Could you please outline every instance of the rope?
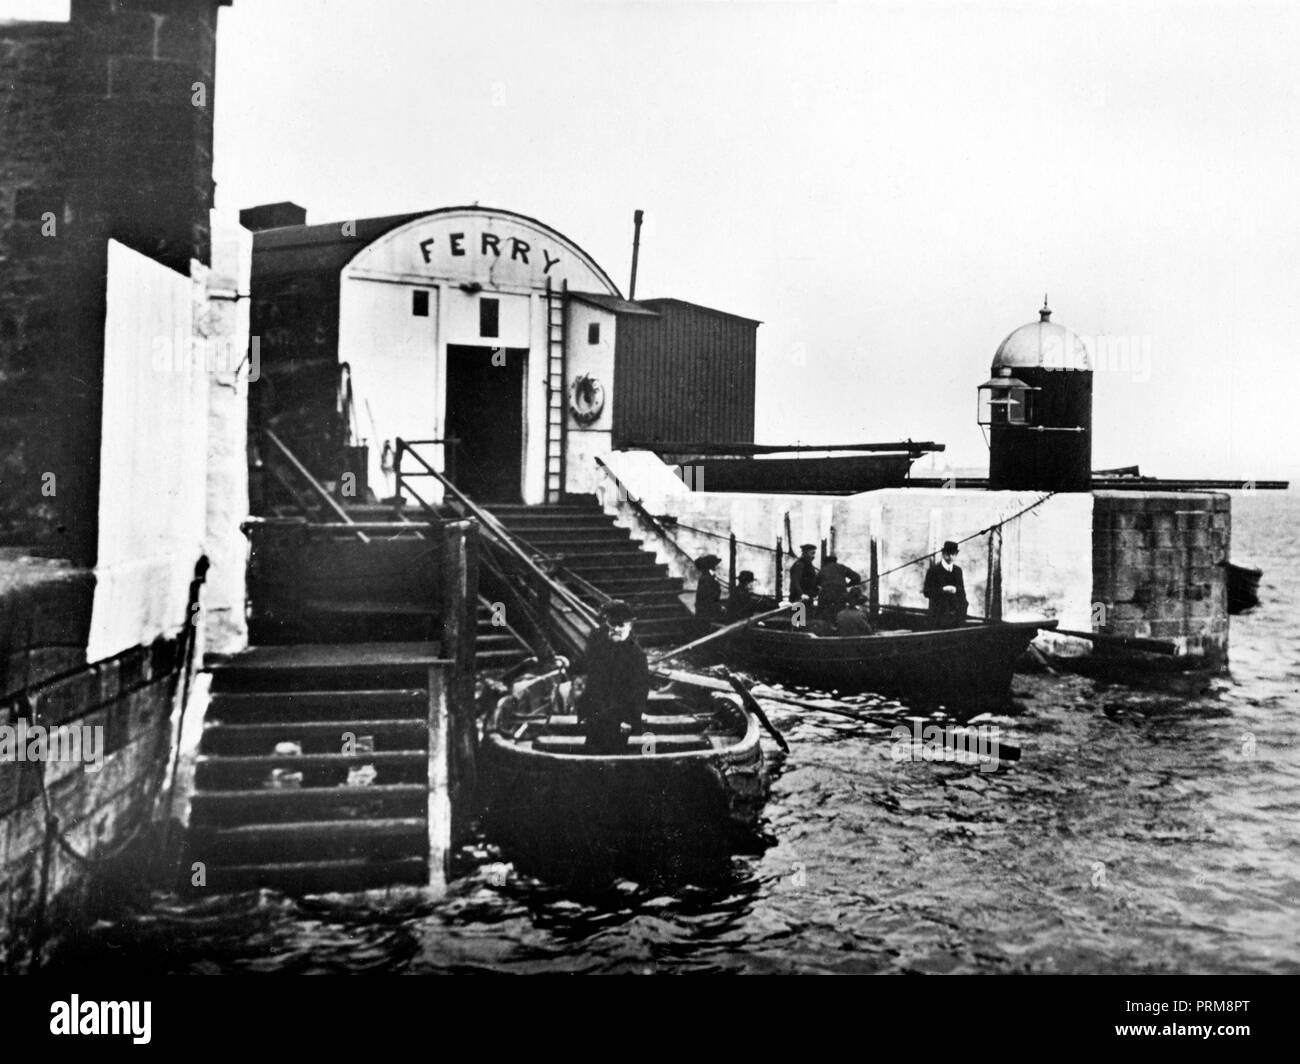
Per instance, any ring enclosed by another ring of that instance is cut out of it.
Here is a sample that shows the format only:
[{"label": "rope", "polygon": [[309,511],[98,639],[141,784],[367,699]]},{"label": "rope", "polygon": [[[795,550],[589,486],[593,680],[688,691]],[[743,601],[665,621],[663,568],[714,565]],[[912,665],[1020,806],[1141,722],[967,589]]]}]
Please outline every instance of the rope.
[{"label": "rope", "polygon": [[[38,772],[39,787],[45,818],[47,837],[52,837],[64,854],[82,867],[93,870],[109,864],[126,852],[152,820],[150,813],[161,792],[165,773],[156,771],[150,794],[141,801],[141,813],[131,830],[108,850],[99,850],[93,856],[78,852],[66,838],[71,828],[64,828],[53,808],[46,782],[46,762],[40,761]],[[183,725],[196,641],[192,607],[188,612],[182,638],[184,659],[180,673],[175,680],[182,697],[177,738],[177,761],[181,738],[179,730]],[[36,693],[28,692],[26,700],[33,726],[40,726]],[[165,737],[170,742],[170,730],[158,726],[155,742],[160,748]],[[201,575],[193,583],[195,590],[190,599],[190,607],[196,601],[197,587],[204,582]],[[156,749],[151,760],[166,762]],[[171,781],[174,790],[175,780],[174,774]]]},{"label": "rope", "polygon": [[[968,535],[956,541],[959,545],[978,538],[1021,518],[1060,492],[1053,491],[1044,495],[1034,502],[1016,513]],[[877,573],[877,580],[891,574],[933,558],[939,551],[933,551],[917,556],[890,569]],[[730,536],[697,527],[678,521],[675,526],[730,542]],[[737,539],[737,544],[774,554],[781,553],[775,548]],[[663,530],[661,534],[680,550],[687,553]]]}]

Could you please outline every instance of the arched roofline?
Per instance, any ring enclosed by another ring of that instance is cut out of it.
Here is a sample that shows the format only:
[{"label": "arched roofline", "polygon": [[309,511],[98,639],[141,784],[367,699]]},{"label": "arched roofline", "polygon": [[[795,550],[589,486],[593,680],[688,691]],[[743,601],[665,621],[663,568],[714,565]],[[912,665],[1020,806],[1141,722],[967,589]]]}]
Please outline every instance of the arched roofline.
[{"label": "arched roofline", "polygon": [[505,209],[480,205],[461,205],[435,209],[421,214],[383,233],[356,251],[343,266],[341,275],[346,276],[354,267],[361,256],[388,242],[395,242],[410,231],[431,219],[458,214],[485,213],[528,224],[536,228],[565,247],[607,285],[611,294],[623,298],[620,289],[595,259],[573,240],[547,224],[533,217]]}]

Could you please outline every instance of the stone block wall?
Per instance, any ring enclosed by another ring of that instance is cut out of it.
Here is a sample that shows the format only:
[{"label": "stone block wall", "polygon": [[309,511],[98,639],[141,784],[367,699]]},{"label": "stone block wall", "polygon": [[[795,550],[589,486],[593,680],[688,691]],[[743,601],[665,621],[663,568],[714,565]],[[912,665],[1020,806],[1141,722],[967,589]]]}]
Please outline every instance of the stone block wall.
[{"label": "stone block wall", "polygon": [[1185,666],[1216,668],[1228,662],[1227,566],[1231,528],[1230,496],[1222,493],[1096,492],[1093,514],[1094,560],[1094,629],[1109,634],[1173,641]]},{"label": "stone block wall", "polygon": [[94,564],[107,243],[111,237],[188,276],[192,258],[206,264],[209,254],[208,213],[212,203],[212,120],[215,26],[220,0],[74,0],[68,23],[7,23],[0,27],[0,382],[7,399],[0,417],[0,543],[44,548],[84,564]]},{"label": "stone block wall", "polygon": [[[94,860],[120,848],[124,851],[112,868],[113,876],[141,875],[150,837],[152,802],[160,786],[170,750],[170,719],[181,662],[181,640],[159,640],[74,672],[40,688],[31,697],[8,691],[0,714],[0,724],[16,727],[19,716],[46,727],[62,725],[103,728],[102,764],[98,771],[90,771],[84,762],[46,763],[0,759],[0,972],[22,971],[55,940],[75,928],[88,912],[94,911],[111,879],[86,875],[87,869],[59,845],[47,822],[40,772],[60,833],[74,852]],[[122,845],[133,837],[138,845]]]}]

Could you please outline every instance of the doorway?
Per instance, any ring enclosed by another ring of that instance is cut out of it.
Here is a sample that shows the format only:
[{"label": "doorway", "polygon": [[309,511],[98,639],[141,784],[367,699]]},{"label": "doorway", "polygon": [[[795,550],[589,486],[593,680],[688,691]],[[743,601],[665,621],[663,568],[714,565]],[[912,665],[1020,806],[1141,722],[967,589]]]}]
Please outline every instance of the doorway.
[{"label": "doorway", "polygon": [[528,349],[462,345],[447,345],[445,437],[459,439],[449,477],[458,488],[475,501],[518,502],[522,500],[524,385]]}]

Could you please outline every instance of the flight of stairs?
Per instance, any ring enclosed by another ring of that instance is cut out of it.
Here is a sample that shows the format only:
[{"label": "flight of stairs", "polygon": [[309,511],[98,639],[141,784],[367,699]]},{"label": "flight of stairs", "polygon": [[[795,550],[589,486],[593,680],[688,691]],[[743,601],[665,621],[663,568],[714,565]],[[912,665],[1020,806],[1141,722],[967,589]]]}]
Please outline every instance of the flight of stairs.
[{"label": "flight of stairs", "polygon": [[197,761],[186,866],[193,888],[230,892],[269,886],[291,892],[347,891],[401,884],[422,885],[428,878],[427,785],[428,714],[427,670],[432,643],[319,644],[257,647],[212,665],[212,693]]},{"label": "flight of stairs", "polygon": [[[534,549],[553,558],[610,597],[624,599],[634,606],[637,618],[635,630],[639,642],[645,647],[668,647],[689,641],[698,631],[692,612],[680,601],[684,582],[669,575],[668,569],[627,530],[616,525],[613,518],[602,510],[594,496],[570,495],[565,503],[541,505],[487,504],[487,508],[508,529]],[[599,605],[598,597],[571,583],[573,590],[588,603]]]},{"label": "flight of stairs", "polygon": [[[427,641],[438,637],[438,619],[427,590],[440,578],[428,562],[429,545],[413,527],[411,536],[387,537],[372,535],[369,544],[343,535],[327,545],[315,544],[302,548],[319,554],[305,557],[299,571],[286,571],[278,567],[270,575],[268,593],[259,593],[259,583],[253,582],[253,609],[250,640],[254,645],[317,642]],[[497,613],[485,596],[480,595],[476,619],[476,667],[480,670],[508,669],[532,654],[524,638]],[[392,507],[360,506],[348,508],[356,521],[393,520]],[[290,583],[282,604],[275,601],[281,581]],[[313,589],[303,593],[302,589],[309,581]]]}]

